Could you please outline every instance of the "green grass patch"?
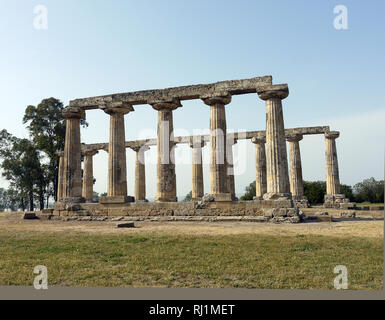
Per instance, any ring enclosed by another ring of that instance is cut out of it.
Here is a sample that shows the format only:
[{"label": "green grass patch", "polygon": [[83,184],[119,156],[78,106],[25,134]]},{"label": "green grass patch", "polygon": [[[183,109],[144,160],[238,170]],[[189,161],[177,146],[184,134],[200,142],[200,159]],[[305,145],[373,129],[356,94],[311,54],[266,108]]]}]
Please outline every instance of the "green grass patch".
[{"label": "green grass patch", "polygon": [[348,269],[348,277],[349,289],[382,289],[383,277],[383,239],[370,238],[313,236],[307,235],[285,236],[272,236],[248,234],[219,236],[147,234],[139,236],[129,235],[102,235],[28,232],[22,233],[13,233],[2,231],[0,235],[0,285],[32,285],[34,277],[33,268],[37,265],[45,265],[48,269],[48,285],[76,286],[172,287],[273,288],[290,289],[333,289],[333,281],[336,276],[332,271],[336,265],[345,265]]}]

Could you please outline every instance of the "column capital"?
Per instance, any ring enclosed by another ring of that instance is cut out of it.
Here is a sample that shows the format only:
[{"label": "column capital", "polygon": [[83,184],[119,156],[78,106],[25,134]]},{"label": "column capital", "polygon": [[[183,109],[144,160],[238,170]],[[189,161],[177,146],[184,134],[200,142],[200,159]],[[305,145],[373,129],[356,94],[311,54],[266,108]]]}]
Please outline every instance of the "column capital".
[{"label": "column capital", "polygon": [[84,119],[85,117],[85,111],[78,107],[74,106],[68,106],[62,109],[62,116],[66,119],[76,118],[80,119]]},{"label": "column capital", "polygon": [[110,115],[117,114],[122,114],[124,115],[134,111],[134,109],[132,105],[128,103],[122,102],[110,102],[98,107],[101,109],[106,113]]},{"label": "column capital", "polygon": [[180,100],[176,99],[175,99],[168,101],[162,100],[151,102],[150,104],[153,108],[154,109],[158,111],[165,110],[174,110],[180,107],[182,107]]},{"label": "column capital", "polygon": [[265,87],[262,90],[258,91],[259,98],[263,100],[267,100],[276,98],[281,100],[286,98],[289,94],[288,84],[284,84],[282,85],[273,85]]},{"label": "column capital", "polygon": [[82,155],[85,156],[93,156],[99,153],[99,151],[95,149],[86,149],[82,151]]},{"label": "column capital", "polygon": [[149,150],[150,148],[150,146],[146,145],[135,145],[133,146],[129,146],[129,148],[136,152],[143,151],[141,152],[145,152]]},{"label": "column capital", "polygon": [[60,151],[56,151],[56,153],[59,157],[63,157],[64,155],[64,151],[62,150],[58,150]]},{"label": "column capital", "polygon": [[289,142],[298,142],[302,140],[303,139],[303,135],[299,134],[291,134],[286,136],[286,140]]},{"label": "column capital", "polygon": [[214,95],[216,94],[210,95],[201,96],[202,101],[207,105],[209,106],[213,106],[218,104],[225,105],[229,104],[231,102],[232,98],[232,96],[231,95],[227,93],[222,93],[224,94]]},{"label": "column capital", "polygon": [[340,133],[341,132],[335,131],[331,131],[326,133],[325,134],[325,138],[328,139],[335,139],[339,137]]},{"label": "column capital", "polygon": [[198,148],[202,148],[206,146],[206,142],[204,141],[190,141],[189,146],[191,146],[189,147],[194,149]]},{"label": "column capital", "polygon": [[254,144],[265,144],[266,142],[266,138],[264,136],[258,135],[260,136],[256,136],[252,137],[251,142]]}]

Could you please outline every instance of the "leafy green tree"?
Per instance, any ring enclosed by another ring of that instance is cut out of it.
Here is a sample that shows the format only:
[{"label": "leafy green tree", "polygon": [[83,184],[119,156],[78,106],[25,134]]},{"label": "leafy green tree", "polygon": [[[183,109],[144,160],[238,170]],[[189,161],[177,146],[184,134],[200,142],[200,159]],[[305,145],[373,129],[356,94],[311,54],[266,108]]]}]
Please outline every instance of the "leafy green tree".
[{"label": "leafy green tree", "polygon": [[254,181],[248,185],[245,189],[245,194],[239,199],[244,201],[247,200],[253,200],[253,196],[254,198],[256,195],[256,181]]},{"label": "leafy green tree", "polygon": [[187,202],[192,201],[192,191],[190,191],[185,197],[183,201],[183,202]]},{"label": "leafy green tree", "polygon": [[353,193],[353,188],[351,186],[343,184],[340,185],[340,190],[341,194],[344,194],[346,198],[351,199],[349,200],[353,202],[355,201],[355,197]]},{"label": "leafy green tree", "polygon": [[[1,164],[2,174],[10,183],[10,187],[14,190],[18,190],[18,194],[23,200],[27,195],[29,202],[29,206],[30,210],[33,210],[35,206],[34,204],[35,194],[38,194],[39,200],[44,199],[44,175],[40,161],[41,159],[38,151],[30,140],[26,139],[18,139],[10,134],[5,130],[0,131],[0,156],[3,160]],[[40,201],[40,209],[44,208],[44,201]],[[25,207],[24,202],[21,207]]]},{"label": "leafy green tree", "polygon": [[377,181],[373,178],[366,179],[361,182],[354,185],[353,189],[356,202],[363,202],[380,203],[384,203],[384,180]]},{"label": "leafy green tree", "polygon": [[[30,133],[30,135],[37,149],[45,154],[48,159],[48,163],[45,167],[45,177],[48,183],[45,189],[48,204],[49,197],[53,196],[57,201],[58,168],[59,164],[59,158],[56,152],[64,149],[65,135],[65,120],[62,115],[63,103],[57,99],[52,97],[43,100],[36,106],[30,105],[26,108],[24,117],[23,118],[23,123],[28,125],[27,127]],[[81,123],[84,127],[88,125],[85,120],[81,120]]]},{"label": "leafy green tree", "polygon": [[324,202],[324,197],[326,193],[326,182],[324,181],[305,181],[303,182],[304,188],[304,194],[307,198],[311,205],[312,204],[319,204]]}]

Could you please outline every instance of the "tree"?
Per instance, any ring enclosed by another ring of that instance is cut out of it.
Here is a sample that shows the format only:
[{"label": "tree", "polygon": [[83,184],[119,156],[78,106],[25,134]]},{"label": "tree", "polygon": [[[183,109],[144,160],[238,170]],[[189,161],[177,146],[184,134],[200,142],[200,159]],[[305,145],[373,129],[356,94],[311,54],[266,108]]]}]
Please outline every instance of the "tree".
[{"label": "tree", "polygon": [[366,179],[361,182],[354,185],[353,190],[355,198],[357,202],[384,203],[384,180],[377,181],[373,178]]},{"label": "tree", "polygon": [[[28,123],[27,127],[30,133],[31,138],[36,146],[37,150],[44,152],[44,153],[48,159],[48,163],[45,167],[45,179],[47,180],[47,184],[45,192],[47,193],[47,204],[50,196],[54,196],[55,202],[57,198],[58,170],[59,162],[59,158],[56,152],[64,149],[65,135],[65,120],[62,115],[63,103],[57,99],[52,97],[43,100],[36,106],[30,105],[26,108],[23,120],[24,124]],[[85,120],[81,120],[81,124],[84,126],[89,126]]]},{"label": "tree", "polygon": [[183,201],[183,202],[187,202],[192,201],[192,191],[190,191],[185,197]]},{"label": "tree", "polygon": [[303,182],[304,188],[304,194],[307,198],[310,204],[319,204],[324,202],[324,197],[326,193],[326,182],[324,181],[305,181]]},{"label": "tree", "polygon": [[256,195],[256,181],[254,181],[248,185],[245,189],[245,194],[242,196],[241,196],[240,200],[253,200],[253,199]]},{"label": "tree", "polygon": [[44,187],[45,183],[43,170],[40,162],[41,158],[38,151],[30,140],[17,138],[8,133],[5,129],[0,132],[0,156],[3,160],[1,164],[2,174],[10,183],[11,189],[18,191],[13,194],[19,196],[21,202],[21,206],[25,208],[24,198],[28,197],[30,211],[35,208],[34,202],[35,196],[37,193],[39,200],[41,209],[44,208],[44,201],[40,201],[44,198]]},{"label": "tree", "polygon": [[353,188],[351,186],[343,184],[340,185],[340,190],[341,194],[344,194],[346,198],[351,199],[349,200],[353,202],[355,201],[355,197],[353,193]]}]

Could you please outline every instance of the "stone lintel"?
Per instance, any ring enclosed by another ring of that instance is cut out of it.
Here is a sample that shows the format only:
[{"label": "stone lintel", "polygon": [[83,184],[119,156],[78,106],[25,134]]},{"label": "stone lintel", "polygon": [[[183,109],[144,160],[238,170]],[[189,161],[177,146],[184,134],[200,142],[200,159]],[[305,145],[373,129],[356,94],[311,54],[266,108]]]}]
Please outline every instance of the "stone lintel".
[{"label": "stone lintel", "polygon": [[[296,134],[307,135],[326,134],[330,131],[329,126],[316,126],[314,127],[307,127],[291,128],[285,129],[285,136],[296,135]],[[259,137],[265,138],[265,131],[249,131],[245,133],[227,133],[227,140],[235,139],[233,140],[251,139],[256,136],[261,136]],[[132,141],[126,141],[126,147],[129,148],[133,147],[146,145],[151,146],[157,146],[157,139],[155,138],[153,139],[148,139]],[[98,143],[96,144],[84,144],[81,148],[95,148],[95,149],[108,151],[108,143]],[[183,143],[190,144],[190,140],[199,136],[180,136],[174,138],[175,143]],[[201,139],[205,142],[210,142],[210,135],[200,135]]]},{"label": "stone lintel", "polygon": [[132,105],[145,104],[150,104],[150,102],[158,100],[169,101],[174,99],[183,100],[188,100],[199,99],[203,96],[209,94],[213,95],[217,93],[226,92],[232,95],[255,93],[259,92],[263,88],[272,84],[272,76],[264,76],[247,79],[223,81],[209,84],[203,84],[175,87],[163,89],[149,90],[113,94],[102,96],[92,97],[81,99],[77,99],[70,101],[70,106],[77,106],[87,110],[100,108],[98,107],[108,102],[126,102]]}]

